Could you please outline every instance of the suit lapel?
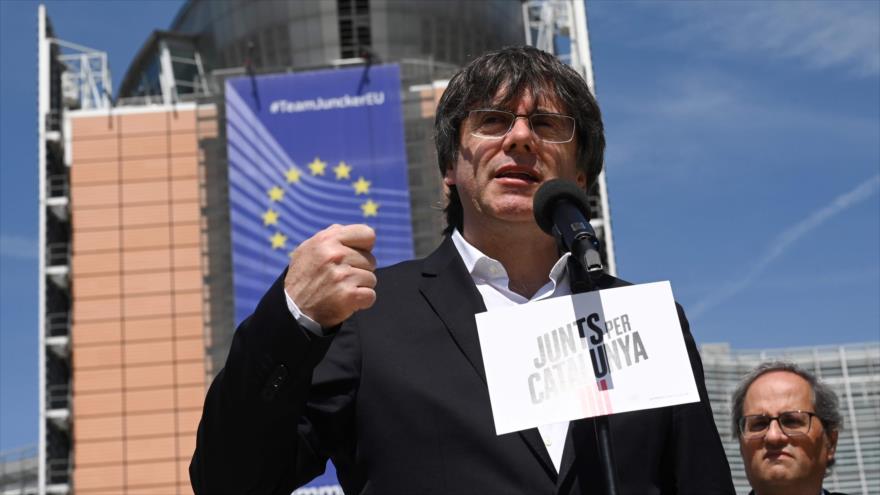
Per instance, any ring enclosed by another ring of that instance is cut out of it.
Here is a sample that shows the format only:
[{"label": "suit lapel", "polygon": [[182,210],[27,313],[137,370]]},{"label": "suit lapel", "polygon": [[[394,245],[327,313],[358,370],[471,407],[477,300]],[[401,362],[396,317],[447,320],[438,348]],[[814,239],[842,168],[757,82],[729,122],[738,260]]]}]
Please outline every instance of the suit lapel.
[{"label": "suit lapel", "polygon": [[447,237],[438,249],[426,259],[423,268],[420,290],[437,315],[443,322],[453,339],[469,361],[484,383],[486,382],[484,367],[474,318],[474,314],[486,311],[482,298],[467,271],[450,238]]},{"label": "suit lapel", "polygon": [[[420,291],[433,309],[438,318],[444,323],[452,338],[485,385],[486,381],[485,370],[474,315],[487,310],[482,298],[450,238],[446,237],[441,245],[424,261]],[[550,475],[556,478],[556,470],[536,428],[517,432]]]}]

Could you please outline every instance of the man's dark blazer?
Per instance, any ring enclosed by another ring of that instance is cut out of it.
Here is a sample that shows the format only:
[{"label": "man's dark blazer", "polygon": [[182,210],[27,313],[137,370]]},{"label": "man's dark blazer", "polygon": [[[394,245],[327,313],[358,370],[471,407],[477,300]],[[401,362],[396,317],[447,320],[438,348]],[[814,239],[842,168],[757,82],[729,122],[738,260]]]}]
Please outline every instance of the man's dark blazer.
[{"label": "man's dark blazer", "polygon": [[[322,472],[327,458],[332,458],[345,494],[601,494],[604,490],[591,420],[571,421],[559,476],[536,429],[496,437],[474,316],[486,308],[450,238],[428,257],[379,270],[376,305],[349,318],[333,337],[316,337],[298,326],[286,307],[282,275],[262,299],[254,313],[237,328],[225,368],[218,374],[207,395],[189,475],[196,493],[286,494]],[[734,493],[729,467],[712,416],[705,389],[702,366],[683,313],[678,310],[702,402],[610,416],[615,459],[623,493],[645,495],[660,493]],[[621,286],[626,283],[605,275],[601,287]]]}]

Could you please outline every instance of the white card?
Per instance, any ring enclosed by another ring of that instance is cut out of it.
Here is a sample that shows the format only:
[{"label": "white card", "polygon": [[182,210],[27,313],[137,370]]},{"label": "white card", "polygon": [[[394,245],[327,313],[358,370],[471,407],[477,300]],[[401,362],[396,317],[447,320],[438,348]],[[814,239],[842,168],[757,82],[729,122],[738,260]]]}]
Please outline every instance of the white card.
[{"label": "white card", "polygon": [[669,281],[610,289],[550,299],[478,314],[476,319],[496,430],[498,435],[551,423],[700,401],[686,349]]}]

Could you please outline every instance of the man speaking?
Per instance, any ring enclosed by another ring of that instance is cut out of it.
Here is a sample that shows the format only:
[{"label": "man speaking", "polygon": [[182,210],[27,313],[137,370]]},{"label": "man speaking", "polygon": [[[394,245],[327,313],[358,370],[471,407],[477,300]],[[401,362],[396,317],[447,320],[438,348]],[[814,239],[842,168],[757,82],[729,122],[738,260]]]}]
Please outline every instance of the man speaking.
[{"label": "man speaking", "polygon": [[[430,256],[374,271],[374,231],[363,225],[331,226],[298,246],[287,270],[266,293],[253,314],[236,331],[226,366],[216,377],[207,396],[190,473],[196,493],[289,493],[322,472],[328,458],[333,460],[344,493],[465,494],[601,494],[604,488],[592,420],[572,421],[496,436],[474,317],[476,313],[570,294],[566,255],[560,256],[555,240],[540,230],[532,214],[533,195],[541,184],[561,177],[586,188],[601,171],[605,143],[600,111],[583,78],[551,55],[526,46],[488,53],[474,60],[452,78],[438,106],[435,129],[439,168],[449,190],[446,237]],[[701,402],[615,415],[609,420],[621,492],[643,495],[665,493],[734,493],[729,469],[711,413],[700,360],[683,314],[678,311]],[[626,283],[604,274],[598,282],[600,288],[620,287]]]}]

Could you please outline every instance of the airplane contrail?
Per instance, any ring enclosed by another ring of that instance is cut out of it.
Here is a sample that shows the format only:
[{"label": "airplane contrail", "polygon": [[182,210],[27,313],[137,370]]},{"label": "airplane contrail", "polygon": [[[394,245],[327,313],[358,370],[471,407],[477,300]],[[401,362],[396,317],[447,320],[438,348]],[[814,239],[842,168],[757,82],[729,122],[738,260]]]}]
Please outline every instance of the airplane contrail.
[{"label": "airplane contrail", "polygon": [[747,287],[766,269],[768,265],[783,254],[794,243],[831,218],[854,205],[871,197],[880,189],[880,173],[861,183],[853,189],[837,197],[828,204],[782,232],[771,242],[768,248],[746,272],[741,278],[728,283],[699,301],[689,312],[696,318],[742,291]]}]

